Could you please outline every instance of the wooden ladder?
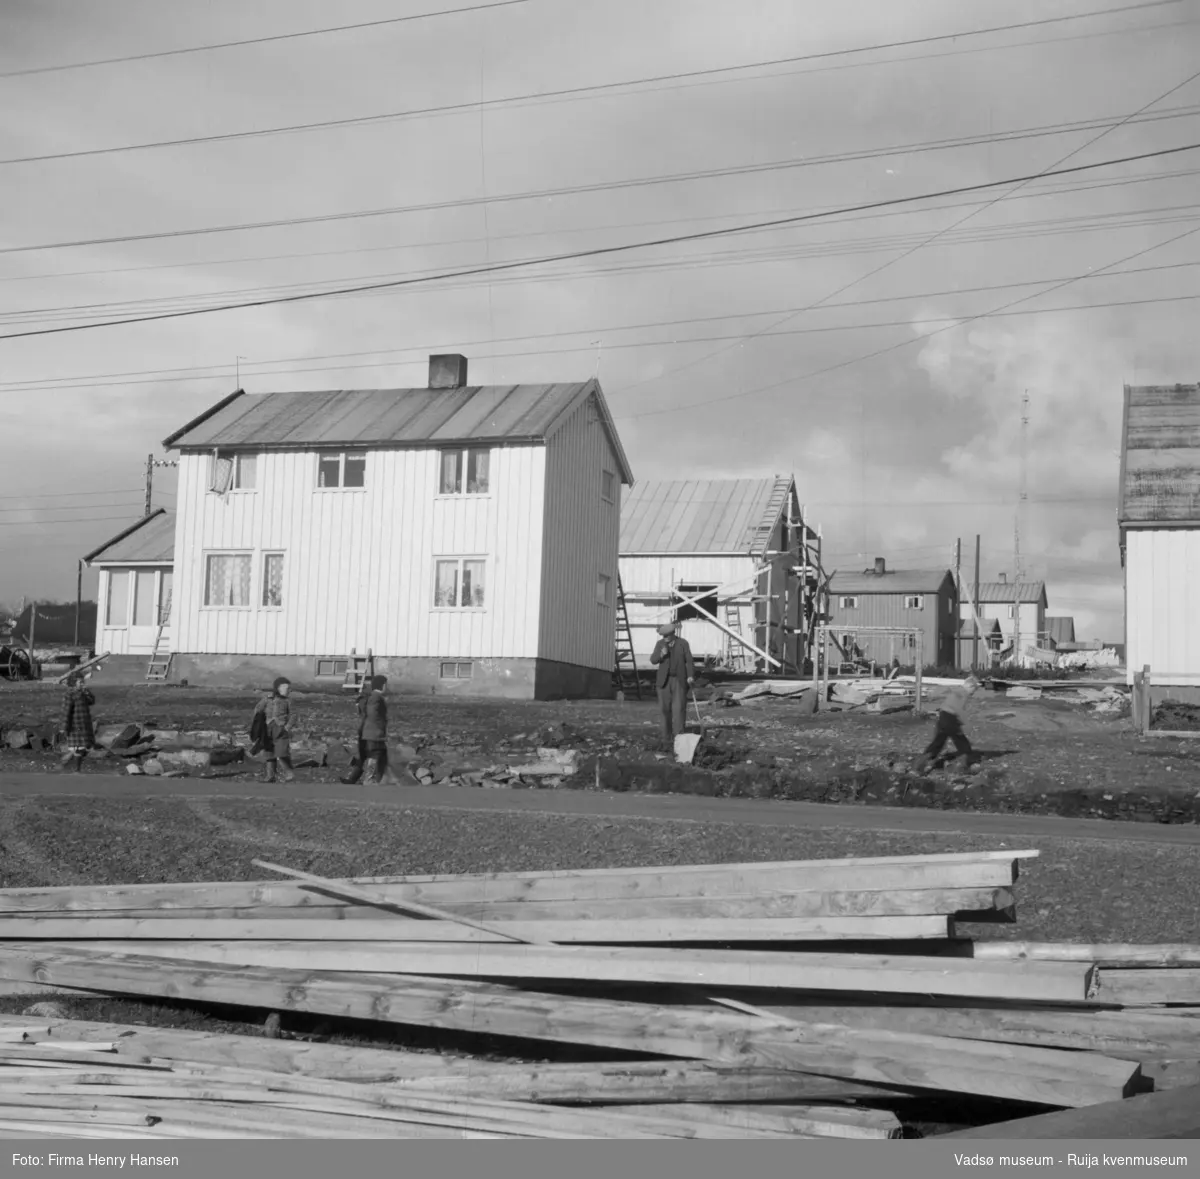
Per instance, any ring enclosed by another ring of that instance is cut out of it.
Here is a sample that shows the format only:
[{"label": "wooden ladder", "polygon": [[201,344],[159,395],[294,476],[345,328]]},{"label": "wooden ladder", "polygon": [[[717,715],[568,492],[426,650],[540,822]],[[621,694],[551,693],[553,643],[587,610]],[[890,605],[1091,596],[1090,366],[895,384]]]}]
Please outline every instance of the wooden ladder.
[{"label": "wooden ladder", "polygon": [[[746,648],[736,641],[730,635],[725,635],[726,661],[731,668],[738,671],[745,670],[747,662],[746,655]],[[740,604],[727,601],[724,605],[724,621],[727,626],[738,634],[742,634],[742,616]]]},{"label": "wooden ladder", "polygon": [[622,582],[619,573],[617,579],[617,608],[616,615],[617,623],[613,680],[615,690],[628,694],[632,692],[638,700],[642,700],[641,683],[638,673],[626,603]]},{"label": "wooden ladder", "polygon": [[146,671],[146,682],[162,682],[167,678],[173,655],[171,651],[161,651],[163,631],[169,620],[165,619],[159,623],[152,653]]},{"label": "wooden ladder", "polygon": [[368,648],[365,656],[357,653],[356,649],[352,649],[347,660],[347,669],[345,673],[342,688],[347,691],[358,691],[362,689],[362,685],[374,675],[374,661],[372,648]]}]

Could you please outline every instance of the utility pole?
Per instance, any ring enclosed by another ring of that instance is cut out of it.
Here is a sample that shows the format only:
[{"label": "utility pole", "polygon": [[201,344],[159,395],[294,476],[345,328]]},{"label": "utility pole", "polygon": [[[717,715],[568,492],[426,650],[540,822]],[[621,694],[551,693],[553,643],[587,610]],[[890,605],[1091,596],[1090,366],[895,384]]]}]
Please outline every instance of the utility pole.
[{"label": "utility pole", "polygon": [[1020,613],[1024,574],[1021,555],[1021,525],[1026,512],[1027,494],[1027,437],[1029,396],[1027,388],[1023,394],[1020,421],[1020,479],[1016,513],[1014,517],[1014,571],[1015,591],[1013,645],[1013,657],[1017,665],[1021,666],[1021,624]]},{"label": "utility pole", "polygon": [[77,562],[77,598],[75,606],[74,644],[77,648],[80,643],[81,611],[82,589],[82,574],[83,562],[81,558]]},{"label": "utility pole", "polygon": [[980,535],[977,533],[975,548],[974,579],[972,598],[973,602],[974,630],[972,661],[972,670],[978,670],[978,648],[980,635],[979,616],[979,599],[980,559]]},{"label": "utility pole", "polygon": [[956,592],[954,630],[955,652],[955,666],[959,666],[961,660],[960,641],[962,626],[962,619],[961,602],[962,598],[961,585],[961,553],[962,543],[961,538],[957,538],[955,545],[955,586]]},{"label": "utility pole", "polygon": [[145,488],[144,517],[150,517],[152,510],[152,494],[153,472],[156,467],[178,467],[178,460],[155,460],[151,453],[147,458],[145,477]]}]

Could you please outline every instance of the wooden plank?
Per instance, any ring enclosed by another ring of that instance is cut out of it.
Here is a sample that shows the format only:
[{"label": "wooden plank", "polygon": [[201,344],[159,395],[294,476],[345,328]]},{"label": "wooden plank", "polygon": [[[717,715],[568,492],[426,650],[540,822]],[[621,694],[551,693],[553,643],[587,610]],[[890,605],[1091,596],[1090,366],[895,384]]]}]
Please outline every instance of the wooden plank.
[{"label": "wooden plank", "polygon": [[[1018,859],[941,861],[861,866],[854,861],[756,867],[691,866],[675,871],[648,871],[638,875],[608,875],[591,878],[540,876],[533,879],[444,879],[423,883],[400,883],[359,886],[383,893],[390,902],[414,902],[444,908],[451,903],[531,902],[557,900],[617,900],[654,897],[693,897],[751,895],[762,892],[890,891],[912,889],[1010,888],[1016,879]],[[91,886],[4,890],[0,895],[0,912],[45,911],[82,911],[119,908],[194,908],[218,906],[328,904],[330,898],[313,892],[314,885],[227,882],[210,884]]]},{"label": "wooden plank", "polygon": [[812,1025],[800,1028],[765,1027],[762,1021],[738,1014],[542,994],[493,985],[380,975],[356,975],[220,966],[42,947],[29,950],[0,947],[0,973],[135,995],[170,994],[180,999],[314,1013],[625,1050],[667,1056],[790,1069],[870,1083],[953,1091],[1061,1106],[1093,1103],[1130,1092],[1140,1076],[1137,1066],[1100,1056],[1017,1045],[992,1045],[963,1040]]},{"label": "wooden plank", "polygon": [[1148,1059],[1141,1062],[1143,1075],[1152,1082],[1156,1091],[1194,1086],[1200,1086],[1200,1055],[1186,1057],[1172,1056]]},{"label": "wooden plank", "polygon": [[945,916],[887,917],[854,917],[624,920],[507,922],[492,923],[493,932],[435,920],[278,920],[81,917],[57,918],[0,918],[0,939],[103,940],[159,940],[339,942],[418,942],[499,943],[538,936],[559,944],[660,944],[674,942],[707,943],[867,940],[947,939],[953,936],[953,922]]},{"label": "wooden plank", "polygon": [[1019,941],[977,942],[972,945],[972,957],[981,960],[1007,960],[1091,962],[1102,968],[1143,967],[1200,967],[1200,944],[1170,943],[1144,945],[1123,944],[1044,943]]},{"label": "wooden plank", "polygon": [[1186,1004],[1200,1004],[1200,969],[1182,968],[1150,968],[1146,969],[1125,969],[1100,971],[1095,1001],[1103,1003],[1113,1003],[1132,1006],[1173,1003]]},{"label": "wooden plank", "polygon": [[[1188,1087],[1166,1092],[1141,1095],[1118,1101],[1002,1122],[974,1129],[948,1134],[940,1137],[959,1139],[980,1138],[1002,1141],[1043,1139],[1116,1140],[1177,1139],[1200,1138],[1200,1089]],[[1130,1148],[1116,1153],[1133,1155],[1141,1152]],[[1166,1155],[1173,1152],[1161,1150],[1154,1153]]]},{"label": "wooden plank", "polygon": [[545,942],[545,938],[536,936],[527,939],[499,932],[496,928],[461,915],[454,915],[408,899],[395,899],[384,895],[377,890],[348,885],[284,867],[262,860],[253,860],[254,866],[294,878],[306,884],[315,886],[332,895],[338,896],[342,899],[388,909],[395,909],[422,917],[443,920],[495,935],[499,938],[520,941]]},{"label": "wooden plank", "polygon": [[[773,1131],[780,1136],[807,1136],[811,1137],[884,1140],[902,1137],[902,1125],[892,1112],[864,1107],[808,1105],[775,1105],[764,1107],[740,1103],[692,1105],[688,1112],[694,1117],[745,1130]],[[648,1104],[641,1108],[648,1113],[664,1114],[676,1107],[658,1104]]]},{"label": "wooden plank", "polygon": [[[662,948],[617,948],[586,946],[522,946],[509,943],[440,943],[352,942],[328,949],[288,941],[184,942],[140,942],[137,952],[146,957],[283,969],[495,979],[546,979],[664,984],[782,990],[847,991],[1002,998],[1007,1000],[1082,1002],[1091,994],[1094,969],[1086,964],[1047,962],[988,962],[965,958]],[[51,952],[71,949],[67,943],[8,943],[4,951]],[[121,955],[130,949],[125,943],[98,941],[87,944],[98,954]]]},{"label": "wooden plank", "polygon": [[[964,915],[973,920],[1011,920],[1015,897],[1009,888],[929,889],[925,890],[759,892],[725,896],[534,902],[465,902],[446,904],[446,911],[486,917],[490,924],[511,921],[648,920],[691,920]],[[36,910],[9,911],[0,921],[74,920],[171,920],[379,921],[379,913],[369,907],[312,894],[310,903],[235,906]]]}]

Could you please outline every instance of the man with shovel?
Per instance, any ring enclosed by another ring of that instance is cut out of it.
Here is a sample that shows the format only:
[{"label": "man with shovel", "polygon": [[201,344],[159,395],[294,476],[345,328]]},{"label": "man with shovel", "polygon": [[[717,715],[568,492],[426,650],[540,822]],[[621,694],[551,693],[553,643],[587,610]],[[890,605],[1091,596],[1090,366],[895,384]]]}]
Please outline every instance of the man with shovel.
[{"label": "man with shovel", "polygon": [[662,713],[663,738],[667,749],[672,748],[674,738],[685,732],[687,696],[695,677],[693,654],[687,641],[677,635],[676,622],[669,622],[657,629],[660,637],[650,657],[650,662],[657,666],[656,687]]}]

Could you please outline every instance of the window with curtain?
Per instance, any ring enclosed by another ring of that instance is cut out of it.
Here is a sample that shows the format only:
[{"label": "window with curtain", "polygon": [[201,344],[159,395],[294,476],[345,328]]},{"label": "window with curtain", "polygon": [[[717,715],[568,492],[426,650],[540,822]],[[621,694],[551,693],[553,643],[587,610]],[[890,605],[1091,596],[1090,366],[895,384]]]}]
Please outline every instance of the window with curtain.
[{"label": "window with curtain", "polygon": [[245,607],[250,605],[251,558],[249,554],[216,554],[208,554],[206,565],[205,597],[204,604],[208,607]]},{"label": "window with curtain", "polygon": [[486,448],[470,448],[465,450],[447,450],[442,452],[439,471],[439,495],[486,495],[490,490],[490,450]]},{"label": "window with curtain", "polygon": [[461,453],[456,451],[446,451],[441,454],[439,493],[444,495],[451,494],[458,494],[461,490],[461,472],[460,467]]},{"label": "window with curtain", "polygon": [[128,625],[130,574],[129,570],[115,570],[109,572],[109,586],[105,620],[105,625],[112,627],[124,627]]},{"label": "window with curtain", "polygon": [[440,608],[448,608],[455,607],[458,603],[458,588],[459,564],[458,560],[440,560],[436,562],[435,581],[435,597],[434,606]]},{"label": "window with curtain", "polygon": [[281,608],[283,604],[283,577],[284,557],[283,553],[269,553],[264,555],[262,605],[266,607]]},{"label": "window with curtain", "polygon": [[477,558],[441,558],[435,562],[435,578],[434,607],[444,609],[479,609],[485,606],[486,560]]}]

